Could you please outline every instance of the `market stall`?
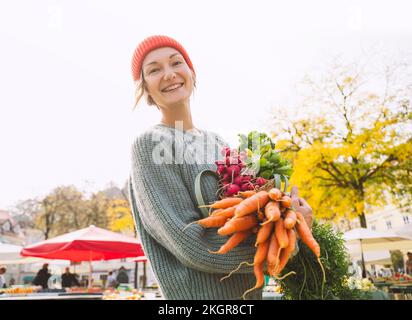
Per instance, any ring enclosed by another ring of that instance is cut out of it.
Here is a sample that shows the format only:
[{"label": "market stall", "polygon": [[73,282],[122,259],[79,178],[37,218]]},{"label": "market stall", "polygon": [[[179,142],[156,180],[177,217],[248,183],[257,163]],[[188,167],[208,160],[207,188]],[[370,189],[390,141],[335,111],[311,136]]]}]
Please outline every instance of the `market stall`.
[{"label": "market stall", "polygon": [[[93,226],[69,233],[28,246],[21,250],[21,255],[27,257],[38,257],[48,259],[52,259],[67,260],[75,262],[88,261],[89,265],[88,288],[72,288],[62,289],[56,292],[42,292],[38,289],[26,294],[26,298],[41,297],[45,299],[66,299],[75,297],[78,299],[101,299],[103,296],[103,289],[99,287],[93,287],[92,280],[92,261],[118,259],[130,257],[137,257],[145,255],[139,242],[134,238],[129,237]],[[43,293],[43,295],[38,294]]]}]

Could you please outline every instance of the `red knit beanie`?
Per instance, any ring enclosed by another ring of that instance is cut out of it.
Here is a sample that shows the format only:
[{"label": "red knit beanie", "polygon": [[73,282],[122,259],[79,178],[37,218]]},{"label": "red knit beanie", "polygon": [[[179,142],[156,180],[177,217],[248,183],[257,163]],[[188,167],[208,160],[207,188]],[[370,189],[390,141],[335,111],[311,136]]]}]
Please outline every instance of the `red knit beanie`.
[{"label": "red knit beanie", "polygon": [[156,36],[151,36],[143,40],[137,47],[134,52],[132,63],[132,72],[133,80],[136,81],[140,80],[141,74],[141,70],[143,61],[147,54],[153,50],[163,47],[171,47],[177,50],[181,53],[190,69],[195,72],[191,61],[186,51],[180,43],[173,39],[167,36],[159,35],[154,35]]}]

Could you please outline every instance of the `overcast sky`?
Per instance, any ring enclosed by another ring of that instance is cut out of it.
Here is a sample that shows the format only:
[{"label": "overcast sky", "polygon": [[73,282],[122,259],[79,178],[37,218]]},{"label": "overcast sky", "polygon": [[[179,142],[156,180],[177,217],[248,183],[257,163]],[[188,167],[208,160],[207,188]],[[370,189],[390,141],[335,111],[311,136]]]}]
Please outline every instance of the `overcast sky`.
[{"label": "overcast sky", "polygon": [[235,147],[237,142],[236,134],[254,129],[267,131],[263,125],[271,107],[282,105],[293,108],[294,86],[305,74],[313,72],[334,55],[341,54],[346,60],[362,56],[371,49],[396,54],[400,52],[412,52],[412,5],[405,1],[387,1],[384,5],[374,1],[293,1],[283,2],[251,0],[165,1],[7,1],[1,0],[0,8],[0,209],[10,209],[17,201],[46,194],[58,185],[73,184],[86,191],[94,191],[105,186],[111,181],[121,186],[127,178],[130,170],[130,145],[135,136],[161,119],[158,109],[143,104],[133,113],[134,91],[130,68],[133,51],[140,40],[152,34],[166,34],[181,42],[190,56],[197,74],[197,87],[191,106],[194,123],[197,127],[218,132]]}]

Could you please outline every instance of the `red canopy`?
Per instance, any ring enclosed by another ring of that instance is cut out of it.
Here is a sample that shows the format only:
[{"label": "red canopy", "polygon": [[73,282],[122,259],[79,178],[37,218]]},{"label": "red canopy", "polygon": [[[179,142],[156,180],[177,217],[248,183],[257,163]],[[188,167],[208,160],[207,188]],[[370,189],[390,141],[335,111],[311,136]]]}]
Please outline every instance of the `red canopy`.
[{"label": "red canopy", "polygon": [[75,262],[101,260],[119,259],[129,257],[145,256],[140,244],[135,238],[129,237],[113,232],[93,226],[90,227],[69,233],[44,241],[24,247],[21,252],[21,256],[31,256],[52,259],[59,259],[75,261]]},{"label": "red canopy", "polygon": [[145,256],[141,256],[139,257],[138,257],[132,260],[134,262],[147,262],[147,258]]}]

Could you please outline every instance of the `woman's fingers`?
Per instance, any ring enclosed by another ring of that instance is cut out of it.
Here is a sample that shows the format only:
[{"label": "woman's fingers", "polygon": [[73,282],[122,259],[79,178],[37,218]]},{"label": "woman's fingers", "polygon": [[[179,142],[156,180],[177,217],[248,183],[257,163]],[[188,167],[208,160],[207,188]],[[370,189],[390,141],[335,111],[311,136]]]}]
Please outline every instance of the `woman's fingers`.
[{"label": "woman's fingers", "polygon": [[312,222],[312,209],[305,199],[299,197],[298,194],[298,188],[294,185],[291,189],[290,196],[292,200],[292,204],[294,209],[297,210],[303,214],[309,226],[311,226]]},{"label": "woman's fingers", "polygon": [[312,213],[313,213],[312,209],[305,199],[301,198],[299,198],[299,202],[301,206],[300,208],[301,208],[300,212],[302,213],[306,221],[310,228],[312,225],[312,219],[313,221]]},{"label": "woman's fingers", "polygon": [[300,203],[298,195],[298,188],[295,186],[294,185],[291,189],[290,196],[292,200],[292,202],[293,208],[297,209],[300,205]]},{"label": "woman's fingers", "polygon": [[297,186],[293,186],[291,189],[290,196],[291,198],[298,197],[298,190]]},{"label": "woman's fingers", "polygon": [[299,205],[307,208],[310,208],[309,204],[307,203],[305,199],[301,198],[299,198]]}]

